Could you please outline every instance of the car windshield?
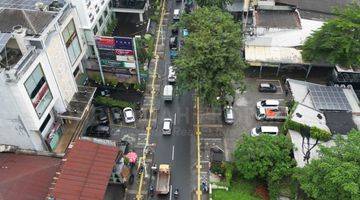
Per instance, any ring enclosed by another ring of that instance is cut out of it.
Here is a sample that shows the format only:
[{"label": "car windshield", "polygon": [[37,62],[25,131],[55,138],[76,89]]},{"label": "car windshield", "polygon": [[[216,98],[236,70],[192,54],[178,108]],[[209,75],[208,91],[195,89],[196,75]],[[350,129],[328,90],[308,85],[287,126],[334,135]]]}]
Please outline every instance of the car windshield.
[{"label": "car windshield", "polygon": [[256,133],[259,133],[257,134],[261,133],[261,127],[256,127]]},{"label": "car windshield", "polygon": [[261,100],[261,105],[264,106],[266,105],[266,101],[264,99],[262,102]]},{"label": "car windshield", "polygon": [[256,115],[259,116],[260,114],[260,109],[258,107],[256,110]]}]

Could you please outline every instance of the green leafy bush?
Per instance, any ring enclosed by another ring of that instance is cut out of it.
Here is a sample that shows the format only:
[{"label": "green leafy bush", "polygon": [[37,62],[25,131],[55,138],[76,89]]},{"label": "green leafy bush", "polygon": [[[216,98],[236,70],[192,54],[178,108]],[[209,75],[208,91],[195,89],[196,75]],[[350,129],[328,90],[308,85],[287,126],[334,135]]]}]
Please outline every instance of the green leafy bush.
[{"label": "green leafy bush", "polygon": [[107,97],[99,96],[95,98],[96,103],[98,103],[98,104],[110,107],[119,107],[123,109],[123,108],[128,107],[135,108],[135,104],[133,103],[128,102],[114,99],[110,97]]},{"label": "green leafy bush", "polygon": [[331,133],[326,131],[322,129],[316,128],[318,127],[311,127],[310,130],[310,134],[312,138],[315,138],[320,140],[325,141],[329,140],[331,137]]}]

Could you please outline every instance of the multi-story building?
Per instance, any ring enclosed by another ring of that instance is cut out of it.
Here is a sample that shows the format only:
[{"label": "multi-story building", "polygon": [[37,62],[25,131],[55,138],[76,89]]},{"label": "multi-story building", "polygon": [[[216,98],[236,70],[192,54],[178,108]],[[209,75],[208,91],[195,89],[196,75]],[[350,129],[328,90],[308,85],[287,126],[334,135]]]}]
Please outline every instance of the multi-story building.
[{"label": "multi-story building", "polygon": [[75,130],[85,117],[96,89],[77,85],[77,79],[82,71],[82,60],[85,54],[86,46],[79,30],[79,20],[75,10],[67,3],[54,0],[48,0],[37,3],[25,0],[12,1],[0,0],[0,58],[1,62],[0,75],[0,98],[0,143],[4,144],[15,145],[21,148],[34,150],[63,152],[74,137]]},{"label": "multi-story building", "polygon": [[73,5],[79,17],[80,21],[80,29],[82,29],[84,33],[85,37],[84,39],[89,48],[88,47],[87,56],[90,57],[95,57],[95,48],[94,50],[95,45],[94,36],[97,35],[102,35],[107,29],[107,24],[111,21],[110,0],[66,0]]}]

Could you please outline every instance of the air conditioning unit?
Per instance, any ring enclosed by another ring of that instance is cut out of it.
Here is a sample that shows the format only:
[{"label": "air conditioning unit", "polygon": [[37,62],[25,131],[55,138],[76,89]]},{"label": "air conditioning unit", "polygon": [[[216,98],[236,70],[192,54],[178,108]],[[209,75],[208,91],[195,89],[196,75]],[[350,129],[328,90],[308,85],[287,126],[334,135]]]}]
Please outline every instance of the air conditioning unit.
[{"label": "air conditioning unit", "polygon": [[13,81],[17,79],[16,72],[16,70],[14,69],[8,69],[10,70],[5,70],[5,74],[7,82],[8,81]]}]

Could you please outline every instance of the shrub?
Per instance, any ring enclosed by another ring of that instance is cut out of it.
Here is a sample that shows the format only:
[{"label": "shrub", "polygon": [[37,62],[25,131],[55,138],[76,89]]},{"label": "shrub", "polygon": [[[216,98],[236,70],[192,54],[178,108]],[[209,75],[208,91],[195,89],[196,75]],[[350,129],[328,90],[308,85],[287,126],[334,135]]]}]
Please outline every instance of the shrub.
[{"label": "shrub", "polygon": [[110,107],[118,107],[124,109],[122,108],[128,107],[135,108],[135,104],[133,103],[128,102],[114,99],[110,97],[107,97],[99,96],[95,98],[96,103],[98,103],[98,104]]},{"label": "shrub", "polygon": [[212,162],[211,164],[210,171],[215,174],[222,174],[220,175],[224,176],[226,168],[225,167],[224,163],[220,162]]},{"label": "shrub", "polygon": [[331,137],[331,133],[326,131],[322,129],[316,128],[318,127],[311,127],[310,130],[310,134],[312,138],[315,138],[320,140],[325,141],[329,140]]}]

